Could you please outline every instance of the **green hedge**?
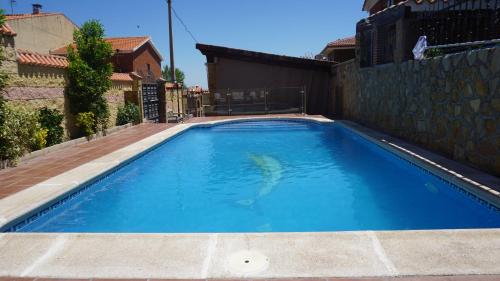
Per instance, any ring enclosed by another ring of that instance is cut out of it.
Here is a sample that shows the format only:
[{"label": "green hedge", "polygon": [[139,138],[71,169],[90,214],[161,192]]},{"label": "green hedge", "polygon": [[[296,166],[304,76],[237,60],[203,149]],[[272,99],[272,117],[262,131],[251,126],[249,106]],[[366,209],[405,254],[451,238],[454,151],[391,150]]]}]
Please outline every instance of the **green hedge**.
[{"label": "green hedge", "polygon": [[45,108],[39,111],[33,110],[25,107],[7,103],[4,99],[0,97],[0,159],[2,166],[9,165],[15,165],[18,159],[27,153],[32,151],[41,149],[47,146],[62,142],[62,136],[64,131],[60,125],[62,121],[61,114],[58,110],[50,110]]},{"label": "green hedge", "polygon": [[130,123],[136,124],[140,123],[141,119],[141,116],[139,107],[135,104],[131,103],[128,103],[124,106],[119,106],[118,108],[116,125],[121,126],[119,125],[124,125]]}]

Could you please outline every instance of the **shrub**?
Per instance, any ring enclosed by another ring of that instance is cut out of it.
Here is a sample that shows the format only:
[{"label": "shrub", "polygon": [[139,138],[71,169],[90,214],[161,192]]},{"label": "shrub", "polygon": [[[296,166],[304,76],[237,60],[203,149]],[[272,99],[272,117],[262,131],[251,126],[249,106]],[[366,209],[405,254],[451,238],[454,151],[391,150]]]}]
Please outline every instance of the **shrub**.
[{"label": "shrub", "polygon": [[64,129],[61,124],[64,118],[64,116],[59,110],[55,109],[49,109],[45,107],[39,110],[39,119],[41,127],[47,130],[46,145],[51,146],[62,142],[64,134]]},{"label": "shrub", "polygon": [[15,164],[18,158],[31,151],[34,146],[43,144],[41,138],[44,134],[40,132],[41,127],[38,121],[38,116],[37,112],[28,110],[24,107],[16,106],[3,102],[0,109],[1,115],[9,118],[3,118],[3,121],[0,125],[0,158],[1,160],[10,162],[10,164]]},{"label": "shrub", "polygon": [[82,129],[85,134],[86,138],[90,140],[90,138],[96,131],[96,127],[95,129],[96,124],[95,119],[95,115],[91,112],[82,112],[77,115],[76,120],[76,125]]},{"label": "shrub", "polygon": [[39,128],[36,129],[32,138],[32,142],[31,147],[32,151],[42,149],[46,147],[47,143],[48,129],[39,127]]},{"label": "shrub", "polygon": [[136,124],[140,123],[141,119],[140,111],[138,106],[132,103],[128,103],[124,106],[119,106],[118,108],[116,125],[121,126],[119,125],[124,125],[130,123]]}]

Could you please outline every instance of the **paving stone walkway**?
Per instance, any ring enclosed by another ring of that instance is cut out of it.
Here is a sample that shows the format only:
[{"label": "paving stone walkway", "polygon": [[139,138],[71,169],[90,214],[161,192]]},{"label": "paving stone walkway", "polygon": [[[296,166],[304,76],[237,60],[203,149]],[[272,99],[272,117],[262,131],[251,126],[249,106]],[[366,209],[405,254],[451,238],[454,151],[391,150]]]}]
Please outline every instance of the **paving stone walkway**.
[{"label": "paving stone walkway", "polygon": [[93,160],[145,138],[175,125],[176,124],[159,124],[146,123],[127,128],[102,138],[79,144],[75,146],[63,148],[59,150],[20,163],[17,167],[0,170],[0,199],[8,196],[72,169]]}]

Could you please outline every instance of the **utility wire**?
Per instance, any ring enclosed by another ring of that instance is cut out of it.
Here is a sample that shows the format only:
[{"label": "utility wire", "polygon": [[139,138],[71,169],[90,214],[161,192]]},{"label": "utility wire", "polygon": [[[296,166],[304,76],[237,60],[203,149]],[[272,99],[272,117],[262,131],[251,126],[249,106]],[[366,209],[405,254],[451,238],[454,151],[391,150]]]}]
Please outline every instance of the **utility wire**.
[{"label": "utility wire", "polygon": [[195,42],[195,43],[199,43],[199,42],[195,37],[192,32],[191,32],[187,26],[177,13],[174,7],[172,7],[172,10],[175,16],[183,26],[185,30]]}]

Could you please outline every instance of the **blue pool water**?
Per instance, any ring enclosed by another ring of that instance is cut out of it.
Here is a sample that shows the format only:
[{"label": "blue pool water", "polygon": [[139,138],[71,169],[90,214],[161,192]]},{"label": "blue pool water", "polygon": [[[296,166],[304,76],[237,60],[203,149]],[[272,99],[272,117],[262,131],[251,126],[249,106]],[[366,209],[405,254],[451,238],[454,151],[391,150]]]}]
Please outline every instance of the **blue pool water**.
[{"label": "blue pool water", "polygon": [[194,128],[170,140],[92,185],[82,193],[18,230],[28,232],[292,232],[315,231],[382,230],[473,228],[500,227],[500,212],[460,191],[454,186],[382,149],[339,125],[322,125],[308,122],[286,121],[256,121],[250,122],[231,123],[210,128]]}]

